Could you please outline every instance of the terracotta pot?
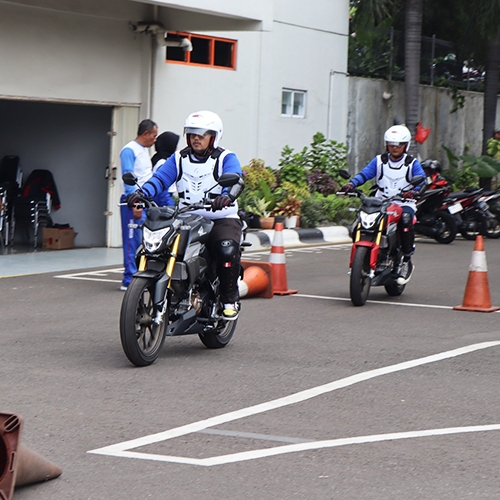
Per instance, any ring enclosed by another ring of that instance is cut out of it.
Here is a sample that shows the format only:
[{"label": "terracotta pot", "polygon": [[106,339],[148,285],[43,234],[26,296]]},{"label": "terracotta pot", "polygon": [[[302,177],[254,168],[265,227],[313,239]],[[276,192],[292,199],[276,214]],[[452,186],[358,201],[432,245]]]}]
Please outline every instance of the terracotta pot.
[{"label": "terracotta pot", "polygon": [[260,228],[263,229],[271,229],[274,227],[275,219],[274,217],[260,217],[259,222],[260,220]]}]

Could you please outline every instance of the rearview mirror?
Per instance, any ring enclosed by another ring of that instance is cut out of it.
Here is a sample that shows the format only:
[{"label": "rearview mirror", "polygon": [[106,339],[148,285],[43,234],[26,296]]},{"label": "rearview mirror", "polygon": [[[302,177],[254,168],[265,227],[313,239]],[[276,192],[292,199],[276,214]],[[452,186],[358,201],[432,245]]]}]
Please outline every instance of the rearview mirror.
[{"label": "rearview mirror", "polygon": [[217,183],[223,187],[229,187],[234,185],[237,184],[240,179],[240,175],[236,173],[225,173],[220,176]]},{"label": "rearview mirror", "polygon": [[123,181],[126,185],[135,186],[137,181],[137,178],[135,174],[131,172],[126,172],[128,173],[123,174],[122,179]]},{"label": "rearview mirror", "polygon": [[425,178],[424,176],[419,175],[414,177],[413,177],[410,182],[410,183],[412,186],[416,186],[424,182]]},{"label": "rearview mirror", "polygon": [[348,171],[343,169],[338,171],[339,174],[342,178],[347,180],[351,177]]}]

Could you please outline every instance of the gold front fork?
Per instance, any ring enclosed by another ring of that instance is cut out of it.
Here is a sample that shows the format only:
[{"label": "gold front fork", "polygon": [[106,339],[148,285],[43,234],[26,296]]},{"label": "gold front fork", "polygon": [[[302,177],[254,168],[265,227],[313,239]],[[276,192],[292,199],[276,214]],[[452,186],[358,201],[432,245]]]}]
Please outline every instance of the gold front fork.
[{"label": "gold front fork", "polygon": [[171,288],[172,276],[175,264],[178,256],[177,254],[179,246],[181,234],[178,234],[175,239],[174,243],[173,243],[171,252],[171,256],[168,261],[166,268],[166,272],[169,277],[169,281],[168,286],[169,290]]}]

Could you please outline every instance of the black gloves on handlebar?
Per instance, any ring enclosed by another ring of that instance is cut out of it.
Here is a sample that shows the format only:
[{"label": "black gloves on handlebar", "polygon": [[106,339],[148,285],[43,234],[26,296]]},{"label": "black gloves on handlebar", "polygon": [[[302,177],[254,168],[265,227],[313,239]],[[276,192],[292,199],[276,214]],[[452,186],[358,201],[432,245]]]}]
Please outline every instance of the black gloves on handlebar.
[{"label": "black gloves on handlebar", "polygon": [[402,199],[405,200],[410,200],[414,199],[416,194],[413,190],[408,190],[410,191],[404,191],[402,194]]},{"label": "black gloves on handlebar", "polygon": [[230,196],[226,194],[224,194],[217,196],[212,202],[212,211],[214,212],[222,209],[228,207],[234,201]]},{"label": "black gloves on handlebar", "polygon": [[129,208],[133,208],[137,203],[143,200],[145,196],[144,195],[141,191],[137,191],[126,196],[126,203]]},{"label": "black gloves on handlebar", "polygon": [[354,191],[355,190],[355,186],[351,183],[349,183],[345,185],[340,189],[341,192],[346,193],[346,194]]}]

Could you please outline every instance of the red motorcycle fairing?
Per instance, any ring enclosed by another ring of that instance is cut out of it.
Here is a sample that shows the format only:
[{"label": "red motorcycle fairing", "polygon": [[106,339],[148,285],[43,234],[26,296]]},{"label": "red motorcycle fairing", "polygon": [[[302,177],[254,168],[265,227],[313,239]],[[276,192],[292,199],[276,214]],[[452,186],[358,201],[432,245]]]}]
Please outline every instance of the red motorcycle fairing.
[{"label": "red motorcycle fairing", "polygon": [[376,242],[364,240],[361,240],[354,243],[351,248],[350,263],[350,267],[352,267],[353,262],[356,251],[358,247],[363,246],[370,248],[370,268],[375,270],[379,252],[380,248],[380,245],[376,244]]},{"label": "red motorcycle fairing", "polygon": [[387,226],[391,223],[398,223],[401,217],[403,211],[401,206],[397,204],[393,203],[392,202],[389,206],[387,211],[388,215],[388,221]]},{"label": "red motorcycle fairing", "polygon": [[[357,247],[361,246],[370,247],[370,268],[374,270],[376,269],[380,247],[380,245],[376,241],[364,240],[360,240],[354,242],[351,248],[350,263],[350,267],[352,267],[353,262]],[[401,206],[392,202],[387,209],[387,217],[386,228],[391,224],[397,224],[401,217],[403,211]],[[413,223],[415,223],[416,218],[414,217]]]}]

